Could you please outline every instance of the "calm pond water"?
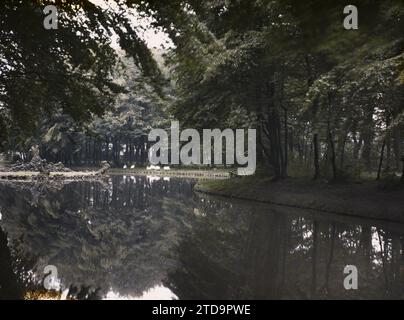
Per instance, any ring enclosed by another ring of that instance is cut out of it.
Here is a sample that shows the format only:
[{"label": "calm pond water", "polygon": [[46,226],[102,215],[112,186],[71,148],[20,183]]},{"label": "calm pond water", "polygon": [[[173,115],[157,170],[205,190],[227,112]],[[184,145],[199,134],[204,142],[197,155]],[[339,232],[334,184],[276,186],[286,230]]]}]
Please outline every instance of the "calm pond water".
[{"label": "calm pond water", "polygon": [[[44,267],[51,264],[57,268],[60,290],[82,299],[265,299],[404,298],[404,226],[387,225],[366,220],[335,217],[312,211],[215,198],[193,193],[193,180],[127,176],[114,176],[104,182],[74,182],[62,184],[0,183],[0,298],[23,298],[26,292],[41,291],[45,277]],[[359,290],[345,290],[343,285],[345,265],[356,265],[359,275]]]}]

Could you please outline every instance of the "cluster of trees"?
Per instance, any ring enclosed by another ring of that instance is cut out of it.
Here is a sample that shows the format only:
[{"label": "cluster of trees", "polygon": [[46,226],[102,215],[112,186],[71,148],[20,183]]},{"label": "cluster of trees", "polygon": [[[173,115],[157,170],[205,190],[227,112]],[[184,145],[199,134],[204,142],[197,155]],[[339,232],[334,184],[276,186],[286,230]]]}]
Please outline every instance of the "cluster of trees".
[{"label": "cluster of trees", "polygon": [[[135,26],[117,11],[104,10],[88,1],[29,1],[7,0],[0,9],[1,28],[0,55],[0,142],[2,151],[17,152],[25,161],[29,156],[28,151],[33,144],[40,144],[42,156],[52,161],[61,161],[70,165],[96,164],[101,160],[108,160],[118,165],[122,160],[142,162],[146,160],[145,144],[147,131],[164,118],[161,103],[163,80],[155,60],[142,39],[138,37]],[[46,4],[55,4],[58,9],[58,30],[45,30],[43,25],[44,15],[42,11]],[[118,36],[119,45],[124,50],[116,50],[111,38],[114,32]],[[122,151],[123,144],[127,150]]]},{"label": "cluster of trees", "polygon": [[[148,118],[156,119],[151,106],[162,109],[185,126],[195,128],[256,128],[258,135],[258,162],[278,178],[286,177],[292,168],[311,168],[315,177],[325,176],[336,179],[365,170],[382,172],[401,170],[403,157],[404,90],[404,4],[399,0],[382,1],[364,0],[355,1],[359,14],[359,30],[346,30],[343,26],[345,1],[252,0],[239,1],[219,0],[200,1],[196,0],[151,1],[119,0],[114,10],[104,10],[88,1],[57,2],[64,10],[61,29],[56,36],[44,33],[39,22],[40,14],[33,15],[30,8],[41,3],[8,0],[9,5],[2,9],[6,28],[2,28],[1,53],[7,63],[0,79],[2,102],[0,117],[2,132],[14,130],[9,136],[16,138],[21,128],[14,125],[32,116],[32,108],[59,110],[61,119],[52,120],[45,131],[39,134],[47,145],[49,137],[60,134],[59,125],[72,129],[64,119],[66,114],[72,117],[72,123],[83,128],[81,120],[90,114],[90,124],[86,123],[83,141],[78,149],[74,144],[46,156],[71,164],[108,159],[116,162],[144,162],[145,150],[143,120],[135,116],[132,123],[128,112],[139,113],[139,109],[145,108]],[[111,48],[108,32],[114,32],[118,37],[120,45],[136,64],[134,77],[148,84],[147,106],[135,102],[144,92],[125,86],[132,94],[132,99],[117,103],[116,96],[122,88],[113,81],[117,57]],[[142,25],[134,25],[125,13],[132,7],[139,15],[151,19],[153,27],[165,32],[174,45],[163,54],[170,84],[165,80],[153,54],[137,34]],[[27,38],[21,29],[27,29],[12,16],[25,14],[31,31],[36,33]],[[95,120],[93,114],[100,115],[107,108],[106,101],[110,101],[113,111]],[[44,56],[51,61],[45,63],[34,60]],[[58,79],[44,76],[58,71]]]},{"label": "cluster of trees", "polygon": [[146,6],[159,24],[171,35],[176,47],[168,56],[176,86],[177,99],[172,107],[173,114],[191,127],[237,127],[252,126],[258,129],[258,157],[261,165],[269,168],[276,177],[287,177],[289,164],[314,168],[316,177],[324,175],[335,179],[364,169],[371,171],[376,169],[397,170],[401,168],[403,150],[404,72],[404,40],[402,32],[404,28],[404,4],[400,1],[354,1],[358,8],[360,24],[359,31],[348,31],[343,28],[343,1],[235,1],[174,1],[169,3],[156,1]]},{"label": "cluster of trees", "polygon": [[151,87],[141,82],[142,77],[137,70],[131,59],[123,58],[121,65],[116,71],[116,81],[126,90],[116,96],[113,106],[101,116],[94,116],[84,125],[76,125],[72,118],[62,113],[57,113],[44,121],[41,126],[42,129],[37,138],[42,146],[42,153],[45,158],[54,162],[62,162],[71,166],[94,166],[105,160],[116,166],[135,163],[143,165],[147,163],[149,143],[147,137],[148,133],[151,129],[165,124],[164,103]]}]

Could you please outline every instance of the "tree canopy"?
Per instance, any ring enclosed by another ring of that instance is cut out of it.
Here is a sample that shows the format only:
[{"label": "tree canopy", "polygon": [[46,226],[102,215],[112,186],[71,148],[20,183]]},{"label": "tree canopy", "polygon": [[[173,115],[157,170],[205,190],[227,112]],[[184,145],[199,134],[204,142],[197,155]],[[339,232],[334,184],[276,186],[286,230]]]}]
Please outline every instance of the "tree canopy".
[{"label": "tree canopy", "polygon": [[[1,135],[14,138],[39,135],[48,143],[54,135],[59,138],[67,116],[91,138],[97,131],[99,146],[89,153],[103,154],[107,159],[109,151],[120,155],[121,148],[127,148],[125,161],[132,162],[144,143],[136,140],[145,133],[143,109],[153,118],[156,105],[162,118],[180,120],[182,126],[197,128],[256,128],[258,132],[258,161],[278,178],[287,177],[291,165],[314,167],[335,179],[350,168],[373,170],[377,168],[400,169],[403,150],[404,60],[404,4],[398,0],[383,1],[365,0],[353,1],[359,12],[359,30],[346,30],[343,26],[345,2],[338,0],[328,1],[266,0],[242,1],[218,0],[202,1],[198,0],[148,1],[127,0],[105,1],[110,7],[101,6],[99,1],[51,1],[61,10],[59,30],[45,31],[42,25],[43,14],[41,8],[49,2],[7,0],[0,13],[2,18],[1,38],[0,109]],[[163,64],[140,35],[142,30],[152,27],[165,33],[173,44],[163,51]],[[111,46],[114,36],[131,62],[126,64],[127,72],[146,86],[134,87],[127,83],[116,83],[119,55]],[[62,116],[39,133],[35,131],[45,118],[52,118],[58,114]],[[151,22],[148,27],[134,16]],[[117,145],[109,150],[111,136]],[[138,103],[142,95],[150,104]],[[130,90],[133,98],[121,96]]]}]

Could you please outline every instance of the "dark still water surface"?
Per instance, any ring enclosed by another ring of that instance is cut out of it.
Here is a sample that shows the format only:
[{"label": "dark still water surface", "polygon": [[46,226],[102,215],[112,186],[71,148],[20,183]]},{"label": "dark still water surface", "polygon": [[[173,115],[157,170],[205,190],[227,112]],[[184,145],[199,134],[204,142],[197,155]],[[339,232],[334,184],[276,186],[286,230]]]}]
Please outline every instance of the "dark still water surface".
[{"label": "dark still water surface", "polygon": [[[62,184],[22,184],[0,183],[0,298],[24,298],[28,292],[43,291],[44,269],[49,264],[57,267],[60,291],[68,292],[77,298],[114,299],[227,299],[400,298],[404,298],[404,230],[402,225],[391,226],[364,220],[328,216],[310,211],[209,197],[192,192],[192,180],[126,176],[114,176],[105,182],[74,182]],[[358,268],[358,290],[345,290],[343,269],[348,264]]]}]

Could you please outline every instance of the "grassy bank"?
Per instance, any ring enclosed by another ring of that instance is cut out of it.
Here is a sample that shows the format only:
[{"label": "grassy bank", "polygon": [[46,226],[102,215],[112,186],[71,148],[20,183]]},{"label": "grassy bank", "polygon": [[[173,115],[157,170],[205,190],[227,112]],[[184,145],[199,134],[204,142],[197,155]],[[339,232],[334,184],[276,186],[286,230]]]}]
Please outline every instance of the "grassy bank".
[{"label": "grassy bank", "polygon": [[329,213],[388,221],[404,222],[404,188],[398,187],[389,189],[381,188],[380,183],[373,181],[364,181],[353,183],[328,183],[324,181],[315,181],[301,178],[297,179],[289,178],[282,181],[273,182],[270,177],[249,176],[251,177],[235,178],[226,180],[206,181],[199,181],[195,187],[195,191],[220,196],[289,206],[298,208],[319,210]]}]

